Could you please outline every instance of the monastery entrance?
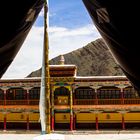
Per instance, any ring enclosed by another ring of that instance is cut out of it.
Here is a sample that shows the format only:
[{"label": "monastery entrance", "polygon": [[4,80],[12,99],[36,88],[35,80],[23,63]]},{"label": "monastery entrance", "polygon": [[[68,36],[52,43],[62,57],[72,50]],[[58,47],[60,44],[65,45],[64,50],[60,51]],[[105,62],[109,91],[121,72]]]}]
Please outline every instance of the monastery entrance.
[{"label": "monastery entrance", "polygon": [[63,87],[56,88],[54,92],[54,104],[57,105],[69,105],[70,101],[70,93],[69,89],[65,88],[67,87],[61,86]]},{"label": "monastery entrance", "polygon": [[[58,110],[54,112],[54,121],[55,119],[54,128],[57,129],[69,129],[70,127],[70,114],[69,109],[65,109],[65,110],[58,109]],[[56,88],[54,92],[54,105],[56,106],[67,107],[65,106],[69,107],[70,103],[70,93],[69,89],[63,86]]]}]

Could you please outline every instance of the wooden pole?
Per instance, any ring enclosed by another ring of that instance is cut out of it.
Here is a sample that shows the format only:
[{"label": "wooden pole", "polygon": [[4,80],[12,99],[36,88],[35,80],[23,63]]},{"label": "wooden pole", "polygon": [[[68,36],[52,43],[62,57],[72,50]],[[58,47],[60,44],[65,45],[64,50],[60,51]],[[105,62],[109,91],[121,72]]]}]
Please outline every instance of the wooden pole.
[{"label": "wooden pole", "polygon": [[47,28],[48,30],[47,19],[47,14],[48,10],[47,5],[47,0],[45,0],[44,7],[44,40],[45,56],[45,67],[46,83],[46,131],[48,134],[51,133],[51,129],[50,124],[51,120],[50,122],[51,119],[50,118],[50,80],[49,65],[49,42]]},{"label": "wooden pole", "polygon": [[47,0],[44,0],[44,36],[43,53],[42,69],[41,82],[40,99],[39,107],[40,111],[41,128],[42,134],[46,134],[47,133],[49,134],[51,132],[50,121],[50,82],[49,65],[49,43],[48,34],[47,29],[48,31],[47,16],[48,9],[47,6]]}]

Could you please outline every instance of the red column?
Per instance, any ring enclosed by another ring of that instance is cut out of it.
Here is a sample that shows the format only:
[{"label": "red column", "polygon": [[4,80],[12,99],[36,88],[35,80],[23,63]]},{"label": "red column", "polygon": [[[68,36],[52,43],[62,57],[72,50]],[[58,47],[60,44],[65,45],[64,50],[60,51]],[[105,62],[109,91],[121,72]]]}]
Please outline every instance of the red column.
[{"label": "red column", "polygon": [[73,114],[73,130],[76,130],[76,114]]},{"label": "red column", "polygon": [[27,130],[31,129],[29,127],[29,114],[27,114]]},{"label": "red column", "polygon": [[125,130],[125,125],[124,114],[122,114],[122,129]]},{"label": "red column", "polygon": [[98,119],[98,115],[96,113],[96,130],[99,130]]},{"label": "red column", "polygon": [[70,117],[70,129],[72,132],[73,128],[73,114],[71,114]]},{"label": "red column", "polygon": [[7,127],[7,121],[6,114],[4,114],[4,131],[6,131]]},{"label": "red column", "polygon": [[29,99],[29,89],[26,90],[27,98],[27,104],[29,105],[30,104]]},{"label": "red column", "polygon": [[4,90],[4,105],[6,105],[6,91],[8,90]]},{"label": "red column", "polygon": [[124,104],[124,95],[123,88],[121,88],[121,104]]},{"label": "red column", "polygon": [[95,89],[95,93],[96,105],[98,105],[98,98],[97,93],[98,95],[98,91],[99,90]]}]

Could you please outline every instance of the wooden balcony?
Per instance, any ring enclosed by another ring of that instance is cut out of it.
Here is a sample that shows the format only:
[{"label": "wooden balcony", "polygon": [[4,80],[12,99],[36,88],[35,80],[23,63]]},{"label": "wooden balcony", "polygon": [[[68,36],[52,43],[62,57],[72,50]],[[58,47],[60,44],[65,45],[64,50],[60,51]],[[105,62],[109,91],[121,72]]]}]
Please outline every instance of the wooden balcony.
[{"label": "wooden balcony", "polygon": [[74,101],[74,105],[124,105],[122,104],[129,105],[140,104],[140,99],[139,98],[137,99],[75,99]]},{"label": "wooden balcony", "polygon": [[[73,101],[73,105],[140,105],[140,98],[136,99],[76,99]],[[0,105],[13,105],[11,106],[16,105],[39,105],[39,100],[9,100],[3,101],[5,100],[0,100]],[[59,102],[56,99],[54,102],[55,106],[69,106],[69,104],[68,103],[64,104],[57,103]]]},{"label": "wooden balcony", "polygon": [[5,100],[0,100],[0,105],[13,105],[11,106],[16,105],[39,105],[39,100],[9,100],[3,101]]},{"label": "wooden balcony", "polygon": [[4,100],[0,100],[0,105],[4,105]]},{"label": "wooden balcony", "polygon": [[96,99],[75,99],[74,101],[74,105],[94,105],[98,104]]},{"label": "wooden balcony", "polygon": [[112,105],[123,104],[123,103],[122,99],[99,99],[98,101],[98,105]]}]

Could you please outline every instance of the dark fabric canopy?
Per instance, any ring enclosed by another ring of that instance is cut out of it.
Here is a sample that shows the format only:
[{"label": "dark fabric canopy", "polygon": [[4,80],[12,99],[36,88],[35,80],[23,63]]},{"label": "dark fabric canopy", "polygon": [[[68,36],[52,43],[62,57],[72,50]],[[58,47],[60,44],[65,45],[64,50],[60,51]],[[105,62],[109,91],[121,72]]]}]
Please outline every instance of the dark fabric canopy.
[{"label": "dark fabric canopy", "polygon": [[15,57],[24,41],[39,13],[43,6],[44,0],[12,0],[8,1],[2,0],[0,3],[0,27],[0,77],[4,74],[8,67],[11,63]]},{"label": "dark fabric canopy", "polygon": [[[138,19],[139,15],[139,5],[138,1],[133,1],[135,2],[123,0],[83,0],[84,3],[90,15],[93,20],[95,25],[104,39],[116,60],[128,78],[132,83],[137,90],[140,90],[140,65],[139,42],[139,35],[138,37],[139,32],[140,20]],[[5,1],[3,0],[0,5],[0,15],[1,19],[0,26],[0,78],[4,74],[8,67],[12,62],[23,43],[32,26],[38,15],[43,5],[44,0],[21,0]]]},{"label": "dark fabric canopy", "polygon": [[83,0],[84,3],[95,25],[103,38],[111,51],[114,57],[126,75],[133,85],[137,90],[140,90],[140,64],[139,37],[140,21],[138,18],[140,17],[139,14],[139,7],[138,1],[120,0]]}]

